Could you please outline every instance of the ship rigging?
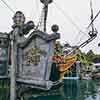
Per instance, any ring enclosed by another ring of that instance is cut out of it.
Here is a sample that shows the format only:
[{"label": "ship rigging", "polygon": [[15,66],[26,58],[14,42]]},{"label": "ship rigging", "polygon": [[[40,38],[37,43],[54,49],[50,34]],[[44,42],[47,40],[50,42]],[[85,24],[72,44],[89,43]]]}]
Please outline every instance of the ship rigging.
[{"label": "ship rigging", "polygon": [[[90,30],[87,34],[84,32],[81,30],[80,29],[77,25],[78,24],[74,23],[74,21],[69,17],[70,16],[66,14],[62,8],[61,10],[61,7],[54,1],[53,1],[54,5],[58,8],[58,10],[62,12],[62,13],[73,25],[73,26],[77,28],[77,31],[78,29],[81,33],[85,33],[84,35],[88,35],[89,35],[90,39],[89,37],[89,41],[88,39],[85,43],[78,45],[81,46],[84,44],[83,48],[85,45],[86,43],[87,45],[87,43],[92,41],[96,35],[97,33],[97,31],[94,27],[93,23],[100,13],[100,10],[94,17],[93,15],[92,0],[90,0],[91,15],[91,21],[87,28],[85,29],[90,29]],[[52,0],[41,0],[41,1],[43,4],[43,11],[42,9],[41,17],[38,19],[40,19],[38,23],[39,24],[37,24],[35,29],[38,29],[46,32],[46,24],[48,12],[48,4],[53,2],[52,1]],[[14,11],[10,5],[9,7],[9,5],[5,0],[1,0],[4,5],[13,13],[15,13],[15,9]],[[89,28],[92,27],[91,29]]]},{"label": "ship rigging", "polygon": [[[11,85],[10,83],[11,88],[10,91],[11,91],[11,95],[10,99],[13,100],[15,100],[16,96],[16,86],[18,89],[25,88],[33,88],[41,90],[47,91],[58,86],[62,84],[63,79],[62,79],[67,70],[75,63],[77,59],[76,56],[76,52],[77,48],[81,48],[85,46],[97,37],[97,33],[98,33],[93,23],[98,16],[100,12],[100,10],[94,18],[93,14],[92,1],[90,1],[91,15],[91,21],[87,29],[90,28],[90,30],[87,34],[89,35],[89,38],[87,40],[80,44],[76,46],[69,52],[67,54],[63,55],[58,54],[57,51],[55,54],[55,44],[56,40],[60,38],[60,34],[58,32],[59,28],[58,25],[53,24],[51,28],[53,33],[52,34],[48,34],[47,31],[47,24],[48,6],[54,1],[50,0],[40,0],[43,5],[42,13],[39,21],[37,25],[35,25],[33,21],[27,21],[29,22],[25,23],[25,18],[24,14],[20,11],[15,12],[4,0],[1,0],[12,13],[14,13],[13,21],[14,23],[12,31],[8,34],[0,34],[1,44],[0,42],[1,54],[0,58],[2,61],[2,68],[5,61],[6,61],[6,70],[8,66],[10,66],[10,75],[9,77],[11,81]],[[33,28],[33,30],[26,39],[25,36],[25,35],[29,34],[29,33]],[[58,79],[53,79],[55,74],[60,76],[56,78]],[[8,74],[7,69],[6,72],[1,74],[5,74],[8,78]],[[55,68],[56,72],[51,70],[54,68]],[[76,26],[74,27],[78,27],[72,22],[74,21],[70,21]],[[11,60],[11,64],[9,64],[9,60]],[[6,45],[4,44],[5,42],[6,44]],[[9,40],[9,44],[8,42]],[[52,75],[53,73],[53,77]],[[17,83],[17,87],[16,85]]]}]

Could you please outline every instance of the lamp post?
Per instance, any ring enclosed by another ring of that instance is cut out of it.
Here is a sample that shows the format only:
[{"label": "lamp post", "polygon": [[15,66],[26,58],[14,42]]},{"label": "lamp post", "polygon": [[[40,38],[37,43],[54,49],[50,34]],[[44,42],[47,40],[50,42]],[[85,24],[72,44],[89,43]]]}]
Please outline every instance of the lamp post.
[{"label": "lamp post", "polygon": [[23,26],[24,22],[25,22],[25,18],[23,13],[21,11],[17,11],[14,16],[13,19],[14,24],[13,27],[13,31],[11,35],[11,63],[10,78],[10,100],[16,100],[16,73],[17,61],[16,56],[17,58],[16,54],[17,56],[17,49],[16,45],[17,39],[16,41],[16,36],[19,35],[20,27]]}]

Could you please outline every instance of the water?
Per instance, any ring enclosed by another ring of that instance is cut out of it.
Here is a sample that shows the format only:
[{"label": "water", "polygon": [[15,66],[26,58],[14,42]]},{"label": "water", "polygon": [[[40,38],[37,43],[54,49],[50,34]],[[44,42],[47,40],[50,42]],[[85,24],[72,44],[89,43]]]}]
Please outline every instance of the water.
[{"label": "water", "polygon": [[[21,100],[100,100],[100,82],[98,79],[97,81],[95,80],[96,81],[90,80],[65,80],[64,82],[64,86],[63,86],[56,90],[52,90],[48,92],[40,92],[36,93],[36,91],[31,91],[27,92],[22,95]],[[2,94],[0,90],[0,97],[3,97],[1,98],[0,99],[1,100],[7,100],[5,99],[1,99],[6,96],[5,95],[4,91],[5,93],[4,89]]]},{"label": "water", "polygon": [[9,81],[7,80],[2,80],[4,81],[0,80],[0,100],[9,100],[9,89],[10,91],[9,86]]}]

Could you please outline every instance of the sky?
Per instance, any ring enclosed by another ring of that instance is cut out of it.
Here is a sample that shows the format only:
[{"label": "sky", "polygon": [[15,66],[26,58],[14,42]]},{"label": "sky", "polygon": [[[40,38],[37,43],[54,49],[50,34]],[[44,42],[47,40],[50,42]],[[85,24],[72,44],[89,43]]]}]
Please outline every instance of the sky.
[{"label": "sky", "polygon": [[[89,37],[87,33],[88,31],[87,26],[89,25],[90,21],[90,0],[53,0],[53,4],[52,2],[49,6],[47,24],[47,31],[48,33],[52,33],[51,28],[52,25],[55,24],[59,25],[59,31],[58,31],[61,35],[60,41],[63,43],[67,42],[71,44],[72,45],[78,45],[84,41]],[[30,20],[33,20],[35,24],[37,24],[41,15],[42,8],[43,6],[40,2],[40,0],[4,0],[15,12],[20,10],[21,11],[23,12],[26,18],[26,22]],[[0,32],[9,32],[13,29],[11,27],[13,24],[12,18],[14,14],[14,13],[9,10],[4,4],[1,0],[0,1]],[[95,52],[100,54],[100,47],[98,47],[98,43],[100,43],[100,14],[94,22],[94,25],[97,30],[98,30],[98,34],[97,38],[90,43],[81,50],[88,52],[86,51],[92,50]],[[92,0],[93,2],[94,17],[99,11],[100,9],[100,0]],[[81,31],[83,32],[80,32]]]}]

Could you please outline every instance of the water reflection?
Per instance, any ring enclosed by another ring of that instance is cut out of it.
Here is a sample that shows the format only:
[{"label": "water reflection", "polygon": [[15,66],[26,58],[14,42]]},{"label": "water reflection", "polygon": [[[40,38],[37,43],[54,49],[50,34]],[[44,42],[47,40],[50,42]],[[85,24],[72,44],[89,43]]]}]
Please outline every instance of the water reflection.
[{"label": "water reflection", "polygon": [[32,94],[31,95],[27,94],[23,95],[24,99],[25,100],[100,100],[100,81],[86,80],[67,80],[64,82],[64,86],[60,87],[59,89],[54,91],[55,90],[50,91],[46,93],[46,92],[35,94],[36,95]]},{"label": "water reflection", "polygon": [[[100,81],[86,80],[77,81],[73,80],[73,82],[71,79],[70,81],[66,81],[65,84],[64,89],[64,93],[67,95],[65,96],[71,98],[68,100],[100,100]],[[65,92],[68,91],[70,92]],[[68,88],[69,86],[69,90]]]},{"label": "water reflection", "polygon": [[[48,92],[36,92],[35,90],[26,92],[21,94],[21,98],[19,99],[24,100],[100,100],[100,81],[98,80],[99,81],[87,80],[65,80],[64,82],[64,86],[63,86],[56,90],[52,90]],[[7,89],[4,87],[6,87],[8,83],[6,84],[3,86],[2,86],[3,88],[0,88],[0,100],[10,100],[8,99],[9,95],[9,89]],[[2,83],[0,82],[0,84],[4,84]]]},{"label": "water reflection", "polygon": [[9,100],[9,81],[7,80],[0,80],[0,100]]}]

